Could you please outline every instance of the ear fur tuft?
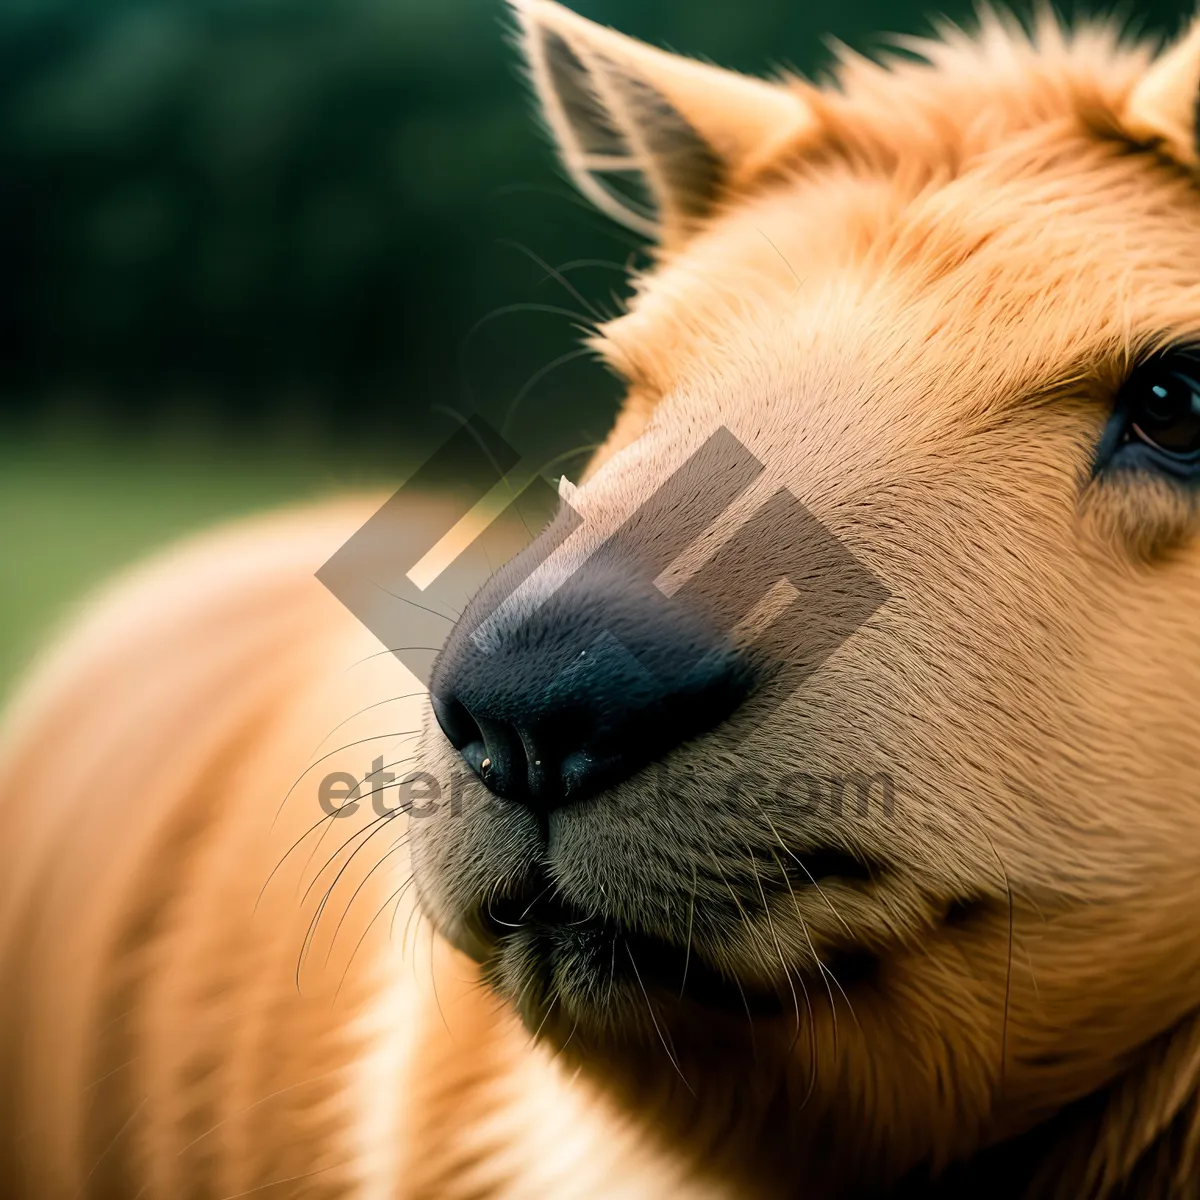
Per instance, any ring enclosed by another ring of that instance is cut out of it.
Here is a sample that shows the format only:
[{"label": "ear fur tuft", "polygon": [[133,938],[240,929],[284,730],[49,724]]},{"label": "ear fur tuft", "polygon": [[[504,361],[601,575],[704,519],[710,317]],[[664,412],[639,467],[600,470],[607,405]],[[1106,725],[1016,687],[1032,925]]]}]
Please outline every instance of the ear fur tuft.
[{"label": "ear fur tuft", "polygon": [[702,221],[726,188],[770,146],[785,141],[814,119],[798,91],[659,50],[588,21],[551,0],[509,0],[517,17],[532,80],[563,163],[576,185],[601,211],[642,234],[669,244],[683,241]]},{"label": "ear fur tuft", "polygon": [[1181,39],[1156,59],[1130,94],[1122,116],[1122,126],[1134,139],[1158,146],[1182,164],[1195,169],[1200,167],[1200,149],[1197,132],[1198,109],[1200,105],[1200,19],[1196,19]]}]

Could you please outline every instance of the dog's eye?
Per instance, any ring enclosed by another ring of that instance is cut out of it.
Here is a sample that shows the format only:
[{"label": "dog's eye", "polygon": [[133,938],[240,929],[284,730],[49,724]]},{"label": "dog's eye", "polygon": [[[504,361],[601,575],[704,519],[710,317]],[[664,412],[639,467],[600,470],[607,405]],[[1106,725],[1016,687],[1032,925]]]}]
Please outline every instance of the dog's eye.
[{"label": "dog's eye", "polygon": [[1187,457],[1200,451],[1200,368],[1200,362],[1182,362],[1178,365],[1166,364],[1145,367],[1131,381],[1127,400],[1131,435],[1163,453]]},{"label": "dog's eye", "polygon": [[1160,469],[1181,478],[1200,480],[1200,351],[1161,354],[1137,367],[1122,386],[1102,448],[1100,465],[1129,466]]}]

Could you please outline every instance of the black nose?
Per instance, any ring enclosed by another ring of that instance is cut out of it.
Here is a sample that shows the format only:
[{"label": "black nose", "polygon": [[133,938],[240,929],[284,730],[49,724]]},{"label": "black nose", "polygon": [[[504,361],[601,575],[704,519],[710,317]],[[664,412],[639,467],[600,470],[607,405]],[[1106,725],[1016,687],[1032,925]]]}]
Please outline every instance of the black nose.
[{"label": "black nose", "polygon": [[430,686],[434,712],[446,736],[493,792],[545,813],[606,788],[729,716],[751,685],[748,663],[704,620],[666,598],[650,581],[608,565],[588,564],[576,571],[530,614],[507,617],[497,603],[504,590],[503,573],[475,599],[456,627],[435,666]]}]

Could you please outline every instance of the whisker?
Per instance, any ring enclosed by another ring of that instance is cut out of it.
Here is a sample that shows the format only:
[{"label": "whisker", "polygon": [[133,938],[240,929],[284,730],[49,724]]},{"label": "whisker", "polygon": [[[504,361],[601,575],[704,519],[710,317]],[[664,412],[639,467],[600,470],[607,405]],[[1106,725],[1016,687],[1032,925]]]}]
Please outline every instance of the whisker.
[{"label": "whisker", "polygon": [[581,346],[561,355],[533,373],[515,395],[508,408],[500,431],[502,436],[506,437],[510,435],[512,422],[521,403],[539,382],[560,367],[573,361],[595,354],[590,346]]},{"label": "whisker", "polygon": [[[801,1021],[798,1000],[792,980],[792,972],[787,963],[773,923],[770,910],[752,849],[747,848],[756,885],[758,889],[768,925],[778,958],[793,999],[796,1027],[794,1045],[800,1034]],[[804,995],[809,1021],[810,1061],[810,1076],[808,1089],[802,1107],[806,1104],[815,1085],[817,1048],[815,1023],[811,1003],[802,976],[796,975]]]},{"label": "whisker", "polygon": [[544,270],[548,276],[558,281],[580,305],[597,320],[602,320],[603,316],[563,274],[525,245],[512,239],[499,239],[499,244],[512,248],[523,254]]},{"label": "whisker", "polygon": [[419,650],[426,651],[436,654],[440,652],[441,648],[424,645],[412,645],[396,647],[386,647],[382,650],[372,653],[354,661],[346,670],[361,666],[378,658],[388,655],[398,656],[400,654]]},{"label": "whisker", "polygon": [[388,596],[443,620],[452,623],[461,617],[461,612],[455,612],[451,615],[447,615],[429,607],[418,603],[410,598],[402,596],[374,580],[368,580],[372,585]]},{"label": "whisker", "polygon": [[[462,338],[456,354],[459,382],[472,409],[479,407],[471,384],[467,359],[470,348],[480,330],[500,317],[525,312],[539,313],[567,317],[585,327],[593,326],[594,322],[590,316],[564,307],[534,302],[519,302],[501,306],[492,310],[475,322]],[[467,420],[455,411],[435,404],[433,411],[443,411],[459,420],[460,424],[465,425]]]},{"label": "whisker", "polygon": [[696,1094],[683,1074],[682,1070],[673,1053],[654,1013],[653,1006],[640,975],[631,947],[625,941],[624,945],[636,979],[641,990],[646,1003],[647,1011],[657,1034],[669,1060],[690,1094],[695,1098]]},{"label": "whisker", "polygon": [[528,183],[512,183],[499,187],[491,194],[498,197],[523,192],[545,195],[579,209],[586,219],[584,223],[590,228],[630,248],[634,254],[645,253],[645,243],[627,231],[614,227],[611,222],[599,220],[594,207],[573,190],[559,189]]},{"label": "whisker", "polygon": [[578,1029],[579,1023],[579,1016],[577,1015],[567,1038],[557,1050],[552,1057],[552,1061],[556,1061],[561,1058],[570,1044]]},{"label": "whisker", "polygon": [[[398,810],[390,809],[378,814],[368,825],[356,831],[325,863],[313,878],[301,899],[306,900],[310,891],[324,872],[337,857],[340,852],[358,836],[373,825],[378,818],[394,816]],[[300,874],[301,879],[307,874],[313,859],[319,851],[324,840],[333,825],[331,820],[311,850]],[[401,759],[384,764],[385,767],[399,766],[412,761],[417,755],[411,754]],[[372,788],[370,795],[375,797],[377,789]]]},{"label": "whisker", "polygon": [[[720,877],[730,894],[738,911],[740,919],[750,934],[754,937],[754,931],[751,923],[741,903],[720,866],[710,842],[707,847],[707,851]],[[750,1029],[752,1052],[754,1058],[757,1063],[757,1048],[754,1023],[747,998],[735,972],[734,982],[741,997]]]},{"label": "whisker", "polygon": [[[558,265],[557,272],[564,273],[577,269],[592,268],[604,268],[628,275],[632,269],[628,262],[622,263],[612,260],[592,258],[584,258],[567,261]],[[554,278],[548,274],[542,282]]]},{"label": "whisker", "polygon": [[116,1145],[121,1138],[138,1117],[149,1101],[149,1096],[145,1096],[129,1115],[117,1130],[84,1177],[76,1194],[77,1199],[83,1196],[88,1189],[88,1184],[103,1161]]},{"label": "whisker", "polygon": [[288,1092],[331,1077],[340,1073],[341,1068],[334,1069],[288,1085],[264,1096],[234,1113],[217,1122],[185,1145],[178,1151],[176,1157],[180,1157],[194,1146],[231,1121]]},{"label": "whisker", "polygon": [[[407,942],[409,932],[415,919],[419,930],[420,919],[422,915],[419,906],[414,906],[409,912],[402,935],[401,944],[401,957],[405,956],[407,952]],[[389,937],[394,936],[394,921],[399,909],[398,903],[389,930]],[[415,976],[415,963],[414,965],[414,978]]]},{"label": "whisker", "polygon": [[1013,894],[1008,873],[989,835],[982,831],[1001,870],[1007,897],[1008,928],[1007,933],[1008,938],[1001,1046],[1001,1068],[1000,1087],[1003,1094],[1006,1080],[1007,1048],[1007,1028],[1009,1021],[1013,956],[1014,924],[1014,915]]},{"label": "whisker", "polygon": [[322,825],[336,819],[336,812],[334,813],[326,813],[295,840],[282,857],[272,869],[260,889],[252,911],[256,913],[264,895],[272,880],[293,852],[314,832]]},{"label": "whisker", "polygon": [[594,440],[558,454],[541,465],[538,469],[537,474],[544,475],[556,465],[586,453],[590,454],[599,448],[603,443]]},{"label": "whisker", "polygon": [[430,931],[429,975],[436,1006],[444,1026],[453,1040],[453,1032],[450,1027],[441,1004],[437,986],[437,981],[434,958],[436,945],[434,929],[431,924]]},{"label": "whisker", "polygon": [[682,1000],[686,988],[692,945],[695,905],[698,888],[698,876],[694,861],[692,867],[693,883],[689,906],[688,928],[686,940],[685,959],[679,995],[679,999]]},{"label": "whisker", "polygon": [[219,1198],[219,1200],[238,1200],[242,1198],[267,1189],[277,1187],[283,1184],[312,1178],[335,1169],[335,1166],[328,1166],[270,1181],[235,1193],[231,1193]]},{"label": "whisker", "polygon": [[798,293],[803,286],[803,281],[790,262],[771,238],[767,235],[765,231],[760,228],[757,230],[771,247],[783,262],[795,280],[797,285],[796,292]]},{"label": "whisker", "polygon": [[[834,1052],[836,1059],[838,1042],[836,1005],[828,982],[831,978],[837,986],[857,1024],[858,1020],[848,996],[834,974],[828,969],[818,954],[803,916],[788,873],[784,865],[772,850],[772,855],[788,890],[805,940],[821,975],[829,997],[833,1024]],[[749,797],[755,805],[781,848],[803,868],[812,885],[848,934],[849,928],[805,865],[791,853],[766,811],[754,795],[750,792]]]},{"label": "whisker", "polygon": [[405,843],[411,835],[411,829],[406,829],[386,852],[378,858],[355,888],[335,927],[325,959],[325,964],[328,965],[329,959],[342,927],[356,899],[375,873],[396,853],[406,848]]},{"label": "whisker", "polygon": [[[565,307],[537,302],[514,302],[491,310],[472,325],[464,335],[462,344],[464,348],[477,332],[493,321],[507,315],[524,312],[540,313],[564,316],[585,323],[589,322],[588,313],[581,313]],[[571,263],[565,265],[568,269],[576,265],[584,265],[586,259],[577,264]],[[547,274],[547,280],[555,277]]]},{"label": "whisker", "polygon": [[335,733],[351,721],[377,708],[391,703],[395,703],[414,698],[427,694],[425,690],[421,690],[383,699],[372,703],[358,710],[335,725],[321,740],[314,749],[314,754]]},{"label": "whisker", "polygon": [[833,1046],[835,1061],[838,1056],[838,1030],[836,1004],[829,984],[832,978],[857,1024],[861,1027],[851,1002],[834,973],[827,967],[818,954],[807,925],[801,912],[797,898],[783,863],[772,852],[789,892],[803,936],[821,975],[829,997],[833,1034]]},{"label": "whisker", "polygon": [[559,1001],[559,993],[555,991],[543,1016],[532,1036],[534,1041],[536,1041],[553,1010]]},{"label": "whisker", "polygon": [[523,922],[530,912],[543,897],[555,887],[555,883],[551,882],[536,896],[532,899],[522,913],[519,919]]},{"label": "whisker", "polygon": [[344,842],[325,863],[304,892],[301,903],[305,902],[322,875],[344,850],[364,834],[368,834],[360,845],[353,850],[324,893],[310,922],[303,941],[296,968],[296,984],[299,991],[301,971],[317,932],[323,914],[337,884],[361,847],[378,833],[396,814],[386,813],[376,817]]},{"label": "whisker", "polygon": [[[404,884],[388,897],[376,916],[380,915],[393,900],[396,902],[389,924],[389,931],[388,938],[389,942],[394,941],[395,920],[398,915],[400,906],[400,899],[403,893],[415,880],[415,873],[410,873],[409,877]],[[406,943],[402,940],[401,947],[401,956],[403,957]],[[410,911],[409,920],[412,916],[412,911]],[[408,925],[406,920],[406,932]]]},{"label": "whisker", "polygon": [[272,825],[272,829],[284,806],[302,780],[317,766],[338,754],[357,746],[391,737],[414,736],[420,736],[421,730],[412,730],[408,731],[393,731],[362,738],[332,750],[310,763],[289,788],[277,810]]},{"label": "whisker", "polygon": [[[392,926],[403,894],[415,880],[415,873],[410,873],[407,879],[392,893],[385,900],[370,920],[356,943],[335,993],[334,1000],[338,997],[359,950],[369,934],[376,921],[394,900],[396,904],[392,919]],[[389,931],[389,942],[392,936],[390,926]]]},{"label": "whisker", "polygon": [[[338,819],[340,809],[330,813],[326,813],[296,839],[272,869],[260,890],[253,911],[256,912],[264,894],[271,881],[290,856],[309,836],[323,825]],[[324,833],[310,854],[301,873],[301,878],[307,870],[323,839]],[[399,760],[390,761],[384,764],[384,770],[412,760],[416,755],[411,755]]]},{"label": "whisker", "polygon": [[794,854],[781,837],[766,811],[754,795],[748,794],[751,800],[759,810],[771,831],[786,855],[790,858],[799,866],[831,912],[835,919],[839,921],[848,935],[853,939],[853,934],[848,925],[833,905],[807,866],[798,856]]}]

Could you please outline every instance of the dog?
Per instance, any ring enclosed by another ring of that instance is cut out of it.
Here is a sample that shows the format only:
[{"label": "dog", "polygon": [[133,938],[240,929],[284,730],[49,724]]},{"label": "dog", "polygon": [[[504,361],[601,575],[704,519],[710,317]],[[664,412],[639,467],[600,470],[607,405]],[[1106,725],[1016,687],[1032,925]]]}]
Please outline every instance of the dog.
[{"label": "dog", "polygon": [[427,688],[314,577],[378,510],[378,498],[352,499],[252,521],[180,548],[114,585],[59,643],[12,705],[1,747],[0,1192],[11,1197],[551,1197],[1186,1196],[1200,1194],[1199,753],[1191,719],[1200,694],[1200,280],[1199,25],[1160,55],[1100,22],[1069,31],[1043,16],[1032,31],[990,12],[970,36],[949,28],[874,62],[840,49],[834,84],[750,78],[640,44],[544,0],[514,5],[529,74],[566,171],[590,201],[657,247],[625,313],[596,331],[591,346],[628,384],[622,412],[578,485],[562,484],[560,514],[447,624]]}]

